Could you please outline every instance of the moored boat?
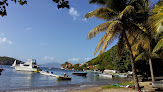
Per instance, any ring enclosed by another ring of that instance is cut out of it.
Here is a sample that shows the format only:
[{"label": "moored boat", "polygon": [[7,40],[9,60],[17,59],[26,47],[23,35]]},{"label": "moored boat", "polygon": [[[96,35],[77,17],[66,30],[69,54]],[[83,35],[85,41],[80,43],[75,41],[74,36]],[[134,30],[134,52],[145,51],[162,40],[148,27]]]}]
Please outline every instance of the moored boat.
[{"label": "moored boat", "polygon": [[40,74],[46,75],[50,75],[48,71],[40,71],[39,70]]},{"label": "moored boat", "polygon": [[[36,66],[36,60],[34,59],[26,59],[30,62],[26,62],[22,64],[16,64],[17,60],[16,62],[16,59],[12,65],[12,67],[16,68],[15,69],[15,70],[22,71],[27,71],[34,72],[39,71],[39,68],[37,64]],[[34,61],[34,62],[33,63],[33,61]]]},{"label": "moored boat", "polygon": [[54,77],[58,76],[53,73],[53,72],[49,72],[49,75]]},{"label": "moored boat", "polygon": [[86,76],[88,74],[85,72],[74,72],[71,74],[75,75],[80,76]]},{"label": "moored boat", "polygon": [[58,76],[58,75],[55,77],[59,79],[57,80],[71,80],[71,77],[63,76]]},{"label": "moored boat", "polygon": [[111,74],[108,74],[104,73],[103,74],[99,74],[100,77],[112,78],[115,77]]},{"label": "moored boat", "polygon": [[58,76],[53,73],[54,72],[44,71],[40,71],[40,74],[51,76],[55,77]]},{"label": "moored boat", "polygon": [[123,73],[121,74],[119,74],[118,77],[128,78],[127,77],[129,76],[127,74]]}]

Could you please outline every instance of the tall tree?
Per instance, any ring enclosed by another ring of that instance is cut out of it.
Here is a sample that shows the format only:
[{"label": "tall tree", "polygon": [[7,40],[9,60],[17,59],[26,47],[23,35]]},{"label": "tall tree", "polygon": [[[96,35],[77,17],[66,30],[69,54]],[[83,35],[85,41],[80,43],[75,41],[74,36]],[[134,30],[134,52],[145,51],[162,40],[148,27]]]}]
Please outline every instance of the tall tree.
[{"label": "tall tree", "polygon": [[[142,12],[140,13],[146,14],[146,17],[142,18],[141,17],[141,22],[142,20],[145,22],[139,23],[139,24],[144,31],[145,31],[149,41],[151,42],[149,43],[144,43],[145,47],[137,49],[134,48],[136,48],[140,45],[138,41],[135,45],[134,45],[131,47],[137,51],[134,51],[136,56],[136,54],[139,54],[136,59],[136,61],[142,59],[148,59],[149,61],[150,69],[151,73],[152,81],[155,81],[154,76],[154,74],[152,64],[152,58],[157,58],[161,57],[161,53],[163,53],[162,50],[163,46],[162,42],[163,43],[162,33],[163,29],[161,29],[163,21],[163,16],[161,16],[163,7],[163,3],[162,1],[158,2],[152,11],[151,13],[150,11],[150,7],[149,0],[143,0],[144,2],[144,7],[146,8],[142,9]],[[154,52],[161,52],[159,53],[155,54],[157,53]],[[129,39],[132,41],[133,41],[133,39]],[[141,50],[141,51],[138,50],[142,49]],[[153,16],[148,16],[151,15]],[[150,25],[150,29],[149,27]],[[145,40],[144,38],[143,40]]]},{"label": "tall tree", "polygon": [[[142,3],[141,0],[130,0],[128,3],[127,0],[90,0],[90,3],[95,3],[104,5],[107,7],[102,7],[89,13],[85,14],[85,18],[98,17],[96,18],[108,20],[104,23],[94,28],[88,33],[87,38],[87,39],[91,39],[101,32],[105,32],[104,36],[101,39],[97,45],[97,46],[94,53],[95,55],[101,47],[100,53],[98,54],[102,54],[106,49],[108,44],[112,42],[115,39],[119,39],[118,46],[117,50],[118,48],[119,55],[122,54],[124,48],[127,47],[128,50],[130,54],[130,56],[132,67],[133,75],[136,89],[139,89],[139,85],[135,67],[133,54],[132,52],[130,43],[129,43],[127,35],[133,36],[133,37],[138,39],[136,40],[140,40],[143,42],[143,40],[145,37],[144,32],[136,25],[131,21],[134,19],[136,13],[139,9],[138,4],[140,7]],[[123,2],[121,7],[123,6],[124,8],[117,8],[119,4],[120,1]],[[125,46],[124,44],[125,42]]]}]

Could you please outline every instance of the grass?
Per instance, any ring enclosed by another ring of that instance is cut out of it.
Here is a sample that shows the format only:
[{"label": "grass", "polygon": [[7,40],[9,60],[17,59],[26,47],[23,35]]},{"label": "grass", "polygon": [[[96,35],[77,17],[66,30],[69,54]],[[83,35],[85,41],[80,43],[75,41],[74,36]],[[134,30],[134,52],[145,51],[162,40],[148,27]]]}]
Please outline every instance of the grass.
[{"label": "grass", "polygon": [[[128,82],[118,83],[116,84],[123,85],[134,85],[134,84],[133,80],[132,82],[130,81],[126,81]],[[114,88],[120,88],[122,87],[113,86],[113,84],[111,85],[104,86],[101,88],[105,89]]]}]

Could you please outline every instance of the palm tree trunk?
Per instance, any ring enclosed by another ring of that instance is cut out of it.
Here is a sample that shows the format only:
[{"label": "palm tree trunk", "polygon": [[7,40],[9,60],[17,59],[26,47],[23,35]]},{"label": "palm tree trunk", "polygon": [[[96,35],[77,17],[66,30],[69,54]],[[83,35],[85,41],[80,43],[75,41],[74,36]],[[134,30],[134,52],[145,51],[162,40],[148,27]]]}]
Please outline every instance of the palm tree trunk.
[{"label": "palm tree trunk", "polygon": [[123,31],[123,34],[127,47],[130,54],[131,63],[132,67],[133,76],[135,84],[135,89],[138,90],[139,90],[139,86],[138,79],[136,72],[136,68],[135,67],[133,54],[131,48],[131,46],[130,45],[127,37],[125,31]]},{"label": "palm tree trunk", "polygon": [[151,75],[152,81],[153,83],[155,80],[153,70],[152,61],[150,56],[149,58],[149,62]]}]

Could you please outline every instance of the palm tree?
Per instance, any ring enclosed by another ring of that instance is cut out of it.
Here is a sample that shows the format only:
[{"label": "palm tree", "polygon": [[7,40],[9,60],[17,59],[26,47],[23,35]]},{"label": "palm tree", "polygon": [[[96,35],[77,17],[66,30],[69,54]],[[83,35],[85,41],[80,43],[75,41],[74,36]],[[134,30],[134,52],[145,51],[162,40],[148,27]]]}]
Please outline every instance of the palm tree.
[{"label": "palm tree", "polygon": [[[135,55],[139,53],[139,54],[136,58],[135,61],[142,59],[147,59],[148,57],[150,68],[151,73],[152,81],[155,81],[153,70],[152,63],[152,58],[161,58],[159,57],[163,56],[163,40],[162,33],[163,29],[161,29],[163,21],[163,1],[161,1],[157,3],[152,12],[153,13],[155,13],[151,16],[145,17],[148,19],[149,17],[149,22],[148,24],[146,18],[145,21],[147,22],[140,26],[142,26],[146,27],[145,29],[144,27],[144,31],[146,31],[146,35],[147,35],[150,42],[149,44],[145,43],[145,44],[149,46],[145,46],[147,47],[143,48],[143,50],[140,54],[137,49],[134,50],[137,50],[133,52],[137,53]],[[149,16],[150,11],[149,7],[145,8],[149,11],[146,11]],[[134,48],[135,48],[135,45],[131,46]],[[137,47],[139,44],[140,43],[137,43]],[[150,30],[148,27],[148,26],[150,26]],[[143,25],[145,24],[146,26]],[[132,40],[131,38],[130,40]],[[141,49],[142,51],[142,48]]]},{"label": "palm tree", "polygon": [[[90,0],[90,3],[96,3],[108,6],[106,7],[102,7],[86,14],[84,18],[86,18],[97,17],[97,18],[106,20],[108,21],[94,28],[88,33],[87,38],[87,39],[91,39],[101,32],[105,32],[104,36],[101,39],[97,45],[94,54],[96,54],[101,47],[100,53],[98,54],[102,54],[106,49],[108,44],[112,42],[115,39],[119,39],[118,46],[118,51],[119,55],[122,54],[124,48],[127,47],[128,50],[130,54],[130,56],[132,67],[133,74],[135,85],[136,88],[139,89],[139,85],[135,67],[133,54],[131,49],[131,45],[129,42],[127,35],[128,35],[138,39],[136,40],[141,40],[142,44],[144,40],[143,39],[147,36],[145,36],[143,31],[136,25],[132,22],[137,10],[139,10],[139,7],[135,7],[138,5],[141,6],[141,0],[131,0],[128,4],[127,0]],[[119,1],[123,2],[121,7],[123,6],[125,8],[117,8],[119,4]],[[125,46],[124,44],[125,42]]]}]

